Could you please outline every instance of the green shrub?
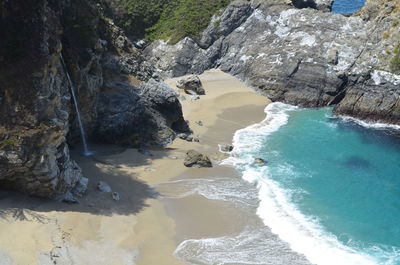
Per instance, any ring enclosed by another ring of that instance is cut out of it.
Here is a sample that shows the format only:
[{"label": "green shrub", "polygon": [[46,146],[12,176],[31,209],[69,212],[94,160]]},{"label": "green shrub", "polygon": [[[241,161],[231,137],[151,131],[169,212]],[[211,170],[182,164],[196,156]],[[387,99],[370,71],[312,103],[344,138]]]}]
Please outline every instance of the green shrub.
[{"label": "green shrub", "polygon": [[222,8],[226,6],[232,0],[150,0],[146,1],[140,0],[107,0],[113,3],[117,24],[126,30],[129,35],[138,38],[146,37],[151,41],[158,39],[170,40],[171,43],[175,43],[185,37],[196,37],[206,28],[210,21],[212,16],[218,12]]},{"label": "green shrub", "polygon": [[4,148],[6,147],[13,146],[16,142],[16,140],[14,139],[8,138],[10,139],[8,139],[1,141],[0,142],[0,148]]},{"label": "green shrub", "polygon": [[146,33],[146,29],[154,25],[160,18],[167,4],[173,0],[145,0],[147,1],[139,0],[110,0],[112,8],[116,17],[115,19],[118,25],[128,32],[128,34],[138,38],[144,37]]},{"label": "green shrub", "polygon": [[394,49],[393,54],[394,52],[394,57],[391,59],[390,64],[390,68],[393,73],[400,74],[400,44]]},{"label": "green shrub", "polygon": [[392,59],[390,63],[390,67],[392,72],[398,74],[400,74],[400,56],[399,54],[397,55],[393,58]]},{"label": "green shrub", "polygon": [[383,33],[383,39],[388,39],[390,37],[390,33],[386,31]]},{"label": "green shrub", "polygon": [[202,30],[206,28],[210,21],[213,15],[217,13],[222,8],[229,4],[230,0],[179,0],[175,3],[172,3],[166,8],[170,10],[161,15],[160,20],[152,27],[147,30],[147,35],[150,40],[161,39],[169,40],[173,44],[185,37],[198,37]]}]

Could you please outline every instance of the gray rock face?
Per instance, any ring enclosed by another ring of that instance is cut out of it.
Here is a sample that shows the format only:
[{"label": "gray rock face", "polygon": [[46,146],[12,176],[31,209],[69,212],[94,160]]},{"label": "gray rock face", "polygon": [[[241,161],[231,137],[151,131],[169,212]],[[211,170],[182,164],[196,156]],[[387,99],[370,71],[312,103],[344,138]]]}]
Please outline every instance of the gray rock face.
[{"label": "gray rock face", "polygon": [[[59,56],[61,49],[60,33],[61,27],[55,12],[65,2],[51,3],[44,1],[14,1],[2,3],[3,12],[7,13],[6,17],[1,16],[0,31],[0,105],[0,187],[15,189],[25,193],[38,196],[55,198],[72,190],[82,177],[82,173],[78,165],[70,159],[68,146],[65,141],[69,126],[70,100],[70,95],[64,72],[60,64]],[[26,38],[21,41],[20,36]]]},{"label": "gray rock face", "polygon": [[292,0],[292,4],[297,8],[311,8],[321,10],[325,12],[330,12],[332,8],[333,0]]},{"label": "gray rock face", "polygon": [[175,138],[175,131],[187,131],[188,127],[183,117],[181,106],[176,94],[174,90],[165,84],[152,80],[138,87],[125,83],[115,82],[108,84],[106,83],[104,87],[110,89],[108,93],[101,93],[100,100],[98,106],[99,117],[98,122],[98,126],[95,134],[97,139],[107,142],[123,144],[127,144],[131,146],[152,145],[166,145],[171,143]]},{"label": "gray rock face", "polygon": [[400,76],[391,75],[387,72],[383,71],[374,70],[370,75],[358,77],[350,76],[350,83],[346,91],[346,95],[335,108],[335,113],[342,115],[352,116],[369,121],[377,121],[395,124],[400,124]]},{"label": "gray rock face", "polygon": [[208,157],[194,150],[189,150],[186,154],[185,160],[184,161],[184,165],[187,167],[201,168],[204,167],[212,167],[212,163]]},{"label": "gray rock face", "polygon": [[[185,39],[172,47],[161,41],[155,42],[145,50],[146,56],[155,66],[161,77],[173,77],[189,74],[199,74],[210,68],[217,68],[236,76],[274,101],[280,101],[304,107],[315,107],[338,104],[334,112],[374,121],[400,123],[398,104],[400,93],[398,82],[399,76],[389,72],[389,56],[386,51],[394,50],[399,28],[394,28],[392,22],[397,19],[398,12],[393,12],[393,3],[381,4],[386,8],[373,12],[366,12],[349,17],[308,8],[296,8],[283,1],[268,0],[255,3],[237,1],[230,5],[220,17],[213,18],[219,23],[211,23],[200,40]],[[391,35],[385,39],[381,35],[386,29]],[[315,1],[316,5],[323,5],[323,1]],[[230,14],[244,14],[240,18]],[[382,76],[380,83],[376,81],[378,76]],[[223,30],[219,30],[219,25],[224,25]]]},{"label": "gray rock face", "polygon": [[187,131],[188,127],[183,117],[182,108],[178,98],[179,94],[177,93],[170,87],[164,83],[155,81],[156,80],[151,80],[140,87],[140,97],[145,101],[147,106],[158,112],[157,115],[165,120],[165,125],[176,130],[181,131]]},{"label": "gray rock face", "polygon": [[204,95],[205,93],[203,86],[199,77],[195,75],[191,75],[186,77],[185,77],[177,81],[176,86],[179,88],[184,90],[186,94],[193,95]]},{"label": "gray rock face", "polygon": [[80,1],[17,0],[1,2],[0,26],[0,187],[14,189],[32,195],[74,202],[85,192],[87,181],[82,175],[81,168],[70,158],[68,145],[80,140],[75,110],[72,105],[70,90],[66,77],[66,71],[61,67],[60,58],[62,53],[75,88],[87,135],[92,138],[97,137],[105,142],[135,145],[158,144],[168,144],[175,136],[174,130],[187,129],[179,102],[168,87],[155,81],[146,82],[155,75],[152,67],[118,27],[103,16],[101,6],[86,0]]}]

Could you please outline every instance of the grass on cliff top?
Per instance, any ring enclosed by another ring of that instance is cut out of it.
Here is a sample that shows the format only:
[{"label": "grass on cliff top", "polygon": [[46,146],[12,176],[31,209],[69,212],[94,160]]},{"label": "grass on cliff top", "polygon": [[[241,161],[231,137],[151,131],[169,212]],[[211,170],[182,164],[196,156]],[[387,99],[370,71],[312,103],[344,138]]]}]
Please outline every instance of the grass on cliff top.
[{"label": "grass on cliff top", "polygon": [[0,149],[7,148],[5,147],[13,146],[16,142],[16,140],[14,139],[5,139],[7,140],[0,141]]},{"label": "grass on cliff top", "polygon": [[168,40],[173,44],[186,37],[198,37],[202,31],[207,27],[213,15],[217,13],[222,8],[227,6],[232,0],[150,0],[146,1],[140,0],[108,0],[112,5],[117,17],[117,23],[131,35],[137,38],[141,38],[145,37],[151,41],[158,39]]}]

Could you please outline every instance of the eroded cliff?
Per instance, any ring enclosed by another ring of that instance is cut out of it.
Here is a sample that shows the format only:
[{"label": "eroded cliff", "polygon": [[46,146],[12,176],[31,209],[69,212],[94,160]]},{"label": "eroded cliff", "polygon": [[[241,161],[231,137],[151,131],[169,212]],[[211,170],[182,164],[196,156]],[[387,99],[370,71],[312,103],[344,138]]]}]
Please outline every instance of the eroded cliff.
[{"label": "eroded cliff", "polygon": [[[174,46],[157,40],[143,51],[134,46],[121,29],[107,16],[109,12],[106,1],[68,0],[18,0],[10,1],[2,0],[0,7],[0,187],[19,190],[32,195],[75,201],[84,191],[87,183],[78,165],[70,158],[68,147],[79,141],[79,130],[66,73],[71,75],[87,134],[92,140],[133,146],[152,145],[166,145],[174,139],[175,133],[188,130],[176,93],[160,81],[161,78],[179,76],[191,73],[200,73],[211,68],[219,68],[236,76],[273,100],[308,107],[335,105],[335,112],[368,120],[400,124],[400,76],[395,64],[399,53],[399,39],[400,9],[398,1],[369,0],[363,10],[352,16],[346,16],[330,13],[332,0],[238,0],[234,1],[218,16],[214,16],[206,30],[197,39],[185,38]],[[61,55],[65,58],[66,68],[60,63]]]},{"label": "eroded cliff", "polygon": [[328,12],[329,8],[317,8],[317,1],[302,1],[307,3],[314,2],[313,6],[301,6],[294,1],[267,0],[269,1],[235,1],[228,6],[220,17],[215,17],[199,39],[186,38],[173,47],[162,41],[158,41],[146,49],[147,58],[153,62],[159,74],[165,76],[178,76],[190,73],[200,73],[207,69],[217,67],[238,77],[274,101],[281,101],[305,107],[316,107],[336,104],[335,112],[367,120],[400,124],[400,76],[392,72],[390,67],[391,51],[395,51],[399,41],[399,1],[377,1],[371,0],[361,12],[352,16],[345,16]]},{"label": "eroded cliff", "polygon": [[[79,140],[79,131],[70,91],[71,87],[67,82],[66,71],[70,73],[76,92],[85,127],[88,137],[106,142],[136,146],[157,144],[162,145],[168,144],[174,139],[176,130],[188,130],[187,126],[183,118],[180,104],[174,91],[166,85],[155,80],[152,67],[145,62],[140,50],[136,49],[120,29],[103,12],[104,5],[101,1],[67,0],[26,0],[0,2],[0,134],[0,187],[11,188],[33,195],[75,201],[84,191],[88,181],[82,175],[80,168],[69,156],[69,144]],[[67,65],[64,70],[60,61],[62,55]]]}]

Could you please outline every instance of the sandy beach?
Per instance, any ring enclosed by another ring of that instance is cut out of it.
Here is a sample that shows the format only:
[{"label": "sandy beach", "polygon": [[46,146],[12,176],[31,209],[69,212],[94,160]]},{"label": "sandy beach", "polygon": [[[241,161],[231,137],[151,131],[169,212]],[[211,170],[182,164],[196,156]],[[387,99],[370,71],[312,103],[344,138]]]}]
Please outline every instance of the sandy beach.
[{"label": "sandy beach", "polygon": [[[186,95],[187,100],[182,101],[184,116],[189,121],[194,134],[199,137],[201,143],[189,142],[179,139],[165,149],[152,149],[144,153],[134,149],[92,144],[91,148],[96,154],[91,158],[82,156],[79,151],[72,151],[73,157],[79,164],[90,182],[87,194],[80,200],[80,204],[71,205],[25,196],[11,192],[0,192],[0,264],[41,264],[133,264],[144,265],[167,264],[185,264],[173,255],[178,245],[189,239],[216,237],[235,235],[250,225],[261,227],[261,222],[255,214],[256,201],[247,210],[227,201],[207,199],[201,192],[193,192],[193,187],[204,187],[204,181],[223,181],[227,179],[233,179],[241,185],[241,178],[233,168],[217,165],[223,156],[218,150],[218,144],[229,144],[235,131],[262,120],[265,115],[263,110],[268,103],[266,98],[255,93],[238,80],[217,70],[211,70],[200,76],[207,94],[195,101],[189,100],[190,96]],[[192,148],[207,155],[213,160],[214,167],[209,169],[186,168],[183,164],[185,153]],[[96,187],[98,181],[105,181],[111,186],[112,190],[120,194],[121,200],[113,201],[110,193],[99,192]],[[175,86],[176,79],[165,81],[182,94]],[[198,125],[196,121],[201,121],[203,126]]]}]

